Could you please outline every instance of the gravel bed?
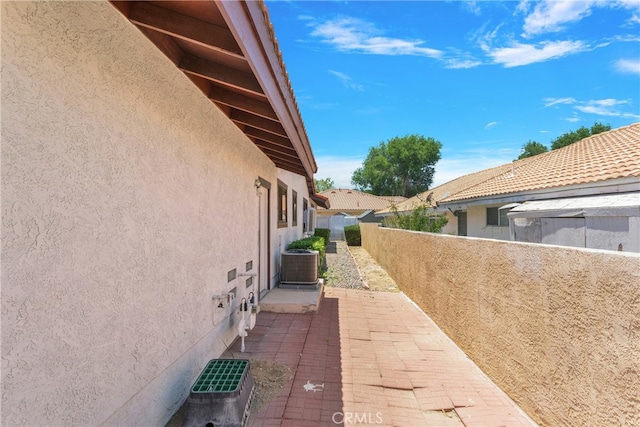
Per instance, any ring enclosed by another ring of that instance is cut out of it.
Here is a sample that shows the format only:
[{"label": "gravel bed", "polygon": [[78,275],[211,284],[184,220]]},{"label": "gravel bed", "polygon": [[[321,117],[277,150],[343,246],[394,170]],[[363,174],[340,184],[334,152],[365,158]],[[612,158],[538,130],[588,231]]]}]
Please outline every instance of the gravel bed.
[{"label": "gravel bed", "polygon": [[363,281],[355,261],[350,253],[345,241],[332,241],[327,245],[326,254],[326,259],[327,269],[324,274],[325,280],[325,286],[342,288],[359,289],[363,288]]}]

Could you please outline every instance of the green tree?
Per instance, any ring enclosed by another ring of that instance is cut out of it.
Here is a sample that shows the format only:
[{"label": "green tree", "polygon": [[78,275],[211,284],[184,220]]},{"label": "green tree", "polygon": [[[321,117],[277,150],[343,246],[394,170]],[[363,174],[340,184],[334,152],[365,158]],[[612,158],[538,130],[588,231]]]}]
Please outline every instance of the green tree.
[{"label": "green tree", "polygon": [[446,216],[436,214],[430,211],[430,207],[426,205],[421,205],[412,210],[409,214],[400,215],[394,205],[392,208],[393,216],[384,218],[383,222],[383,226],[391,228],[397,228],[416,231],[439,233],[441,232],[443,227],[449,222]]},{"label": "green tree", "polygon": [[593,126],[591,127],[590,131],[591,135],[593,135],[597,134],[611,130],[611,126],[609,124],[605,125],[599,122],[595,122]]},{"label": "green tree", "polygon": [[607,124],[607,125],[597,122],[596,121],[590,129],[583,126],[576,130],[565,133],[560,136],[552,141],[551,142],[551,150],[562,148],[583,139],[596,134],[611,130],[611,126]]},{"label": "green tree", "polygon": [[314,179],[315,183],[316,191],[320,192],[328,190],[335,187],[334,186],[335,184],[331,178],[327,178],[323,179]]},{"label": "green tree", "polygon": [[521,152],[517,160],[537,155],[548,151],[548,148],[544,145],[540,143],[535,141],[530,140],[525,144],[523,146]]},{"label": "green tree", "polygon": [[358,190],[378,195],[399,195],[410,197],[427,190],[432,183],[435,170],[435,165],[441,158],[440,150],[443,144],[430,137],[426,138],[420,135],[407,135],[403,137],[395,137],[385,142],[381,142],[377,147],[372,147],[363,163],[363,166],[354,171],[351,182],[355,185]]}]

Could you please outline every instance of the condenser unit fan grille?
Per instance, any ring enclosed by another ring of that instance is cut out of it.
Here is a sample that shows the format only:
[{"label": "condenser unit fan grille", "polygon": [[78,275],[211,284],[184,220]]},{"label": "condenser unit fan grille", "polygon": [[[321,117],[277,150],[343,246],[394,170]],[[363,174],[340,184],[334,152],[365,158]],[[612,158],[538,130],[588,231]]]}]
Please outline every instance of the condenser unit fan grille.
[{"label": "condenser unit fan grille", "polygon": [[289,251],[282,253],[281,266],[281,283],[286,284],[303,284],[314,285],[318,283],[318,251],[305,251],[293,252]]}]

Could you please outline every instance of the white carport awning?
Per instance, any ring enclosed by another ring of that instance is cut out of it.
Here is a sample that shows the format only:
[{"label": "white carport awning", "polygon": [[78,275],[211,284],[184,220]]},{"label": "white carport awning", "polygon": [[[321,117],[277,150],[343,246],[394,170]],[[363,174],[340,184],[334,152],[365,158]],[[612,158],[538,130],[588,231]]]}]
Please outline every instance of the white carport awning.
[{"label": "white carport awning", "polygon": [[609,195],[556,199],[525,202],[511,209],[507,216],[511,218],[567,217],[621,216],[634,217],[640,216],[640,192]]},{"label": "white carport awning", "polygon": [[505,205],[498,208],[498,210],[511,209],[520,205],[522,203],[511,203],[506,205]]}]

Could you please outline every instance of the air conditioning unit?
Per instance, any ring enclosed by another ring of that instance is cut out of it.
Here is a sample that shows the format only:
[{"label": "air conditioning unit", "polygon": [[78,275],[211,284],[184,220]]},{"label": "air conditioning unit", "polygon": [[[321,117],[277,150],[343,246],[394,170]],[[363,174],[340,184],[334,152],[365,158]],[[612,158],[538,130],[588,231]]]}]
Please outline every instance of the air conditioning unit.
[{"label": "air conditioning unit", "polygon": [[309,285],[314,286],[318,284],[318,271],[319,255],[317,251],[305,250],[292,250],[281,253],[281,284],[288,285]]}]

